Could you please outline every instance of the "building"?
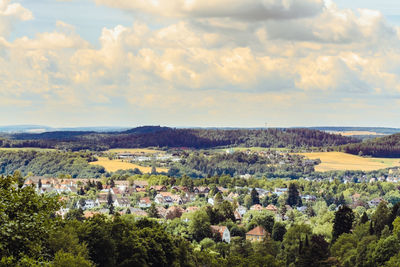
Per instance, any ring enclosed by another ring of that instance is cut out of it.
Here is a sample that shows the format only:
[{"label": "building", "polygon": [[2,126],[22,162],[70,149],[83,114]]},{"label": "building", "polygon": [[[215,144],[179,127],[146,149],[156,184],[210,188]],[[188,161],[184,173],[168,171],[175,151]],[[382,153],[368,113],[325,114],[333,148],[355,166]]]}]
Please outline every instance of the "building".
[{"label": "building", "polygon": [[275,205],[269,204],[265,209],[274,213],[277,213],[278,211],[278,209]]},{"label": "building", "polygon": [[151,206],[151,201],[149,197],[142,197],[144,198],[140,198],[139,203],[139,207],[142,208],[147,208]]},{"label": "building", "polygon": [[267,233],[265,229],[263,227],[259,226],[257,226],[250,231],[246,233],[246,240],[248,240],[252,242],[255,241],[261,241],[263,240],[266,233]]},{"label": "building", "polygon": [[260,204],[256,204],[252,206],[251,205],[250,210],[262,211],[264,209]]},{"label": "building", "polygon": [[274,193],[275,194],[279,196],[288,192],[288,188],[275,188]]},{"label": "building", "polygon": [[211,231],[215,234],[219,234],[223,242],[230,243],[230,233],[227,227],[225,226],[211,225]]},{"label": "building", "polygon": [[384,201],[384,199],[380,197],[373,199],[369,201],[368,200],[368,205],[371,207],[375,207],[379,205],[380,202]]}]

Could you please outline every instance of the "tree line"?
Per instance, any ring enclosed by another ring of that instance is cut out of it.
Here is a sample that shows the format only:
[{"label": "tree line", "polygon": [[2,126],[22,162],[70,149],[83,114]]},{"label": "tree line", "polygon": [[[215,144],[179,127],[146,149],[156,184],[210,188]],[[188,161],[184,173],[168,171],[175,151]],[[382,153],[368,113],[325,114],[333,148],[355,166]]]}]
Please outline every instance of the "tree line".
[{"label": "tree line", "polygon": [[188,175],[194,178],[198,178],[225,175],[236,176],[248,174],[255,175],[260,177],[265,176],[272,176],[277,173],[286,173],[290,177],[300,177],[305,174],[308,174],[314,171],[314,166],[319,162],[315,161],[306,160],[303,156],[291,154],[284,154],[274,151],[267,151],[268,155],[262,156],[255,153],[249,153],[237,151],[232,153],[215,153],[208,155],[203,153],[195,152],[187,155],[178,163],[171,165],[168,174],[174,176]]},{"label": "tree line", "polygon": [[359,143],[349,144],[338,147],[339,151],[341,151],[352,154],[364,156],[396,158],[400,157],[400,134],[396,134],[392,135],[379,138],[367,140],[363,142]]},{"label": "tree line", "polygon": [[33,150],[21,151],[13,151],[0,151],[0,174],[11,174],[18,170],[24,175],[27,175],[31,173],[40,176],[45,176],[56,177],[60,175],[65,175],[67,174],[74,178],[98,178],[106,173],[105,168],[97,165],[90,165],[89,162],[96,161],[94,154],[89,152],[71,152],[49,151],[37,151]]},{"label": "tree line", "polygon": [[290,148],[329,147],[358,142],[360,141],[353,138],[336,135],[316,130],[298,128],[284,129],[190,129],[181,129],[153,126],[147,126],[132,129],[128,131],[116,133],[72,132],[59,132],[36,134],[17,134],[0,140],[0,146],[5,147],[29,147],[52,148],[71,150],[81,150],[86,149],[99,151],[114,148],[167,147],[171,148],[182,147],[197,148],[195,149],[228,146],[261,147],[285,147]]}]

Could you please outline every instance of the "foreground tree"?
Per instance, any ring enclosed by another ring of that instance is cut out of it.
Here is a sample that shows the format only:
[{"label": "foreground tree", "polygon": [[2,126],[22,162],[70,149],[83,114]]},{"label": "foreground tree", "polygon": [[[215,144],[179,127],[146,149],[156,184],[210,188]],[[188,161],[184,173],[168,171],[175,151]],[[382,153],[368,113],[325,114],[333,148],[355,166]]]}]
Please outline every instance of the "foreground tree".
[{"label": "foreground tree", "polygon": [[49,237],[49,234],[54,227],[57,220],[54,217],[55,213],[61,206],[57,198],[44,195],[38,195],[33,187],[19,187],[18,184],[21,184],[20,177],[18,173],[14,176],[0,177],[0,258],[11,258],[17,261],[21,259],[28,257],[36,260],[47,254],[46,244]]}]

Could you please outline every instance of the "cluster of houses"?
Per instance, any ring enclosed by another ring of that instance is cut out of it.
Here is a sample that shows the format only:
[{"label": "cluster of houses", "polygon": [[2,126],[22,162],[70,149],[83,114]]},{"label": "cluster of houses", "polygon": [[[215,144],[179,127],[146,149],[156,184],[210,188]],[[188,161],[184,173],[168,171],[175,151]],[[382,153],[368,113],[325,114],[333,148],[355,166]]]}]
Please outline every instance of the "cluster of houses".
[{"label": "cluster of houses", "polygon": [[[175,186],[169,187],[162,185],[156,185],[150,186],[147,181],[141,180],[130,181],[124,180],[113,181],[113,185],[104,185],[100,179],[59,179],[34,176],[26,179],[24,186],[34,186],[39,194],[52,193],[61,195],[60,199],[69,203],[68,208],[63,208],[58,212],[62,217],[72,209],[83,209],[85,217],[90,217],[99,213],[109,213],[109,207],[111,203],[121,213],[127,213],[134,214],[138,216],[148,216],[149,208],[154,204],[160,218],[171,219],[182,216],[182,214],[194,212],[200,208],[193,203],[200,196],[206,198],[208,204],[215,205],[215,197],[209,196],[210,188],[206,186],[198,186],[190,189],[184,186]],[[237,206],[234,212],[234,215],[237,222],[242,221],[244,215],[249,211],[268,211],[274,213],[277,217],[286,216],[285,214],[280,214],[279,210],[275,205],[271,204],[264,207],[258,203],[247,208],[241,205]],[[231,191],[223,187],[217,187],[216,190],[222,193],[223,199],[232,202],[240,197],[238,191],[247,189],[249,194],[253,189],[238,187]],[[351,200],[354,206],[363,205],[367,205],[370,207],[376,207],[380,202],[384,201],[383,198],[374,198],[365,203],[360,200],[361,195],[356,193],[351,196]],[[288,193],[288,188],[275,188],[272,192],[261,188],[254,188],[257,192],[260,199],[273,194],[279,197],[280,196]],[[246,233],[246,239],[252,241],[259,241],[263,239],[266,232],[262,227],[257,227]],[[224,226],[217,226],[213,225],[211,230],[216,234],[220,235],[222,241],[230,243],[230,234],[228,228]],[[83,187],[87,187],[89,182],[92,186],[96,185],[96,194],[89,197],[79,194]],[[318,197],[311,195],[301,195],[304,204],[305,203],[316,201]],[[303,206],[295,208],[300,212],[307,213],[307,206]],[[289,206],[285,206],[287,211],[293,208]]]},{"label": "cluster of houses", "polygon": [[140,162],[159,161],[163,162],[165,161],[178,162],[182,159],[180,157],[165,153],[153,153],[151,154],[143,152],[122,152],[115,155],[120,159],[124,159],[135,162]]}]

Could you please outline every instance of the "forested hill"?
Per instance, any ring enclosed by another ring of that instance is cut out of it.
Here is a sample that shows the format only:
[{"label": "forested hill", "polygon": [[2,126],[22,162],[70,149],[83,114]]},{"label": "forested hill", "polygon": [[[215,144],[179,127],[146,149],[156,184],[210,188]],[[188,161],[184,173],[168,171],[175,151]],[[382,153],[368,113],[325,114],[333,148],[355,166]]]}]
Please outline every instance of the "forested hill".
[{"label": "forested hill", "polygon": [[343,145],[338,149],[344,152],[353,154],[358,155],[378,157],[400,158],[400,134],[395,134],[393,135],[387,136],[370,140],[365,141],[361,143]]},{"label": "forested hill", "polygon": [[73,132],[62,132],[35,134],[25,134],[13,135],[11,139],[0,140],[0,145],[4,147],[32,147],[53,148],[77,150],[87,149],[96,150],[105,150],[111,148],[127,148],[148,147],[152,146],[161,147],[179,147],[202,148],[210,148],[223,146],[270,147],[287,147],[291,148],[300,147],[317,147],[338,146],[346,144],[359,142],[358,140],[351,138],[315,130],[297,128],[287,129],[182,129],[154,126],[146,126],[132,129],[127,131],[115,133]]}]

